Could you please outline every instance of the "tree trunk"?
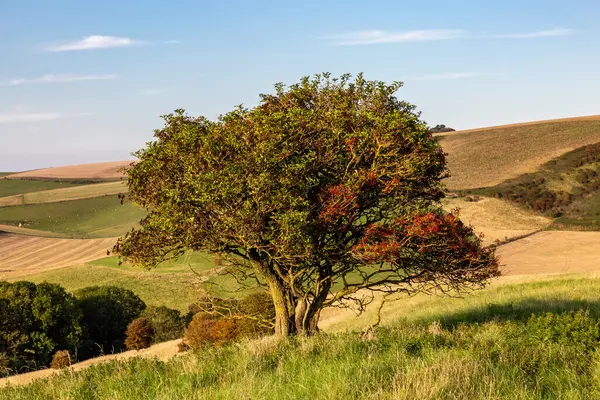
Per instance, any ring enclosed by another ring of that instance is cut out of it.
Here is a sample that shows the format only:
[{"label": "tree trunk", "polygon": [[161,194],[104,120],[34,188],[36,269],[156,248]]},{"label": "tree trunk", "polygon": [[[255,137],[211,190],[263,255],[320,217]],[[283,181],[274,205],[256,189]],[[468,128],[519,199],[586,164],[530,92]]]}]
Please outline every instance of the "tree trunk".
[{"label": "tree trunk", "polygon": [[274,278],[268,278],[267,280],[270,288],[275,310],[275,335],[286,337],[296,332],[293,316],[290,314],[289,299],[282,284]]}]

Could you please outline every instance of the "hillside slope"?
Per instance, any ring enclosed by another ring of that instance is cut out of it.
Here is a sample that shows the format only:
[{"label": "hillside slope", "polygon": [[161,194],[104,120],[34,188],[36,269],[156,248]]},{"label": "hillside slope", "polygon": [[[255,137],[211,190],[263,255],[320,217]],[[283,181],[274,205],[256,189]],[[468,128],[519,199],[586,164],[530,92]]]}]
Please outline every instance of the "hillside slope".
[{"label": "hillside slope", "polygon": [[443,148],[448,154],[448,164],[451,176],[447,179],[446,183],[450,189],[469,189],[493,186],[523,174],[532,172],[548,161],[576,148],[600,142],[600,116],[535,122],[446,133],[437,135]]},{"label": "hillside slope", "polygon": [[47,168],[17,173],[10,176],[11,179],[20,179],[75,180],[117,180],[123,178],[123,173],[118,170],[121,168],[130,165],[132,161],[118,161],[114,162],[96,163]]}]

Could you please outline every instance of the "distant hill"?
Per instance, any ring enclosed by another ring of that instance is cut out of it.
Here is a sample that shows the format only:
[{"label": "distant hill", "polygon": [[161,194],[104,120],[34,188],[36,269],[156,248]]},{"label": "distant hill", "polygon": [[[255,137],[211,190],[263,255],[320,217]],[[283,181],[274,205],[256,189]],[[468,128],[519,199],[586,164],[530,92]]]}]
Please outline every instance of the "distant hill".
[{"label": "distant hill", "polygon": [[124,178],[124,174],[118,170],[129,165],[133,161],[117,161],[111,162],[84,164],[40,169],[17,173],[10,175],[10,179],[23,179],[46,180],[70,180],[68,181],[79,180],[99,181],[108,180],[118,180]]},{"label": "distant hill", "polygon": [[542,121],[444,133],[437,135],[443,148],[448,154],[448,163],[450,175],[446,183],[451,190],[480,188],[493,186],[526,173],[534,172],[545,163],[579,147],[600,142],[600,116],[585,117]]}]

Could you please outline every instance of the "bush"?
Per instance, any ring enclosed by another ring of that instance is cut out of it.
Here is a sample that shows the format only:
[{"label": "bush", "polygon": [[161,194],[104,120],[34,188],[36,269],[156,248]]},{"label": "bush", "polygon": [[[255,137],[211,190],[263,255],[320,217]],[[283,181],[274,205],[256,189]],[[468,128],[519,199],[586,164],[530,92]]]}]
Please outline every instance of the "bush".
[{"label": "bush", "polygon": [[130,323],[127,327],[125,345],[128,350],[138,350],[150,347],[153,341],[154,331],[151,322],[145,318],[137,318]]},{"label": "bush", "polygon": [[0,280],[0,349],[0,374],[6,375],[10,372],[34,369],[49,365],[52,355],[58,350],[67,350],[74,351],[79,344],[82,336],[81,313],[77,306],[76,299],[59,285],[46,283],[36,284],[29,282],[20,282],[10,283]]},{"label": "bush", "polygon": [[81,354],[87,358],[108,352],[118,352],[123,350],[126,330],[128,325],[147,307],[142,300],[130,290],[109,286],[95,286],[82,289],[75,294],[83,314],[83,322],[86,339],[82,345]]},{"label": "bush", "polygon": [[185,330],[182,342],[182,347],[194,349],[202,348],[212,343],[211,330],[217,322],[216,318],[207,313],[199,312],[194,315],[191,321]]},{"label": "bush", "polygon": [[185,324],[185,322],[178,310],[171,309],[164,306],[156,307],[150,306],[142,312],[141,316],[151,322],[154,332],[153,343],[159,343],[180,338],[182,337]]},{"label": "bush", "polygon": [[68,367],[71,365],[71,358],[70,354],[68,350],[61,350],[56,352],[54,356],[50,365],[52,369],[60,369]]}]

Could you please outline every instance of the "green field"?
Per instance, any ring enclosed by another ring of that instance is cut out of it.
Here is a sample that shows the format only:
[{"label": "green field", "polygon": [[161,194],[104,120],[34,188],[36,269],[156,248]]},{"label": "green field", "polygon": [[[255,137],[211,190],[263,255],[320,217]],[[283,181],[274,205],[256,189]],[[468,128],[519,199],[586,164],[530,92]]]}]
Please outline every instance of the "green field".
[{"label": "green field", "polygon": [[40,191],[79,186],[78,184],[65,182],[43,181],[26,180],[16,179],[0,179],[0,198],[3,197]]},{"label": "green field", "polygon": [[24,196],[24,204],[32,204],[56,202],[90,198],[129,192],[126,184],[122,181],[117,182],[99,183],[58,189],[27,193]]},{"label": "green field", "polygon": [[5,207],[0,207],[0,224],[15,225],[21,223],[23,227],[45,231],[49,231],[76,237],[86,238],[113,237],[122,235],[137,225],[139,221],[145,214],[144,210],[127,202],[122,206],[117,196],[102,196],[102,197],[62,202]]},{"label": "green field", "polygon": [[[308,338],[294,338],[278,342],[270,338],[187,354],[167,362],[137,358],[100,364],[79,372],[65,372],[49,381],[39,381],[31,385],[0,390],[0,399],[331,399],[594,399],[600,397],[600,381],[598,327],[593,325],[600,314],[600,281],[595,274],[545,279],[531,282],[503,283],[462,299],[421,296],[395,304],[392,318],[368,338],[361,338],[357,331],[331,332]],[[561,313],[585,309],[588,314],[574,317],[530,319],[531,314],[540,315],[547,311]]]},{"label": "green field", "polygon": [[8,176],[9,175],[14,174],[14,172],[0,172],[0,177]]},{"label": "green field", "polygon": [[230,297],[239,296],[245,293],[238,290],[239,286],[232,277],[219,275],[215,271],[215,265],[212,257],[201,253],[190,253],[175,260],[164,262],[149,270],[133,266],[126,263],[119,265],[119,258],[115,256],[103,258],[84,265],[76,266],[44,272],[18,279],[40,283],[46,281],[59,284],[69,291],[74,291],[92,285],[108,285],[122,287],[133,291],[148,304],[158,306],[163,305],[183,311],[187,311],[189,305],[199,296],[206,293],[220,297]]}]

